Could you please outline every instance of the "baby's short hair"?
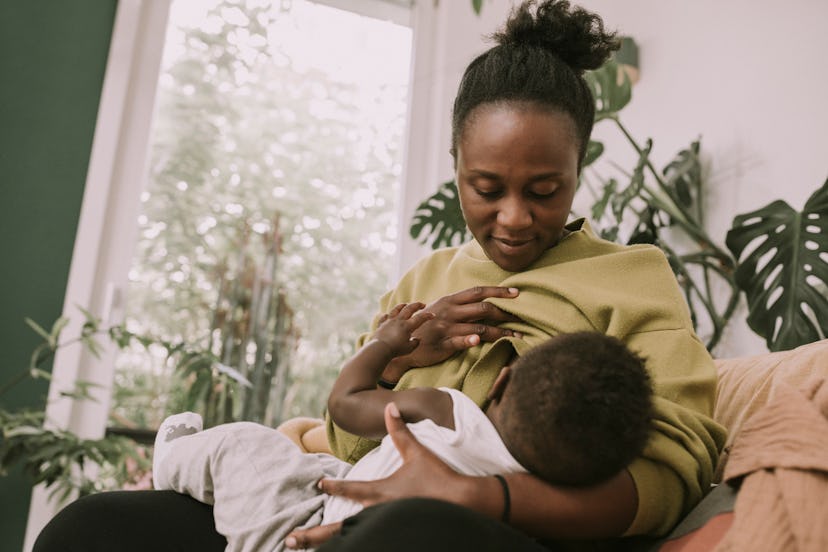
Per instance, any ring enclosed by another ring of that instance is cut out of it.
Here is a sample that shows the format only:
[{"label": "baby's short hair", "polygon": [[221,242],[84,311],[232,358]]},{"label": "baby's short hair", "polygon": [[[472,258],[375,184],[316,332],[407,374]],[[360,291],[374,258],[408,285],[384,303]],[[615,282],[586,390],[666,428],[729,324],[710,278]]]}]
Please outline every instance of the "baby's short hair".
[{"label": "baby's short hair", "polygon": [[501,420],[505,443],[516,459],[531,472],[550,483],[574,486],[594,484],[607,479],[625,467],[642,452],[648,438],[652,415],[652,390],[651,381],[643,359],[628,349],[620,340],[598,332],[580,332],[559,335],[530,350],[515,362],[503,397]]}]

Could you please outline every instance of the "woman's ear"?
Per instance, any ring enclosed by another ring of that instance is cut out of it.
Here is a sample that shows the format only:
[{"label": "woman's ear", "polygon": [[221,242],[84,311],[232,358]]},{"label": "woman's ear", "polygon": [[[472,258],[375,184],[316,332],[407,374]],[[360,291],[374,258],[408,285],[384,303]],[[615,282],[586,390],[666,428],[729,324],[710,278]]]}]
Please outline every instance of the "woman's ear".
[{"label": "woman's ear", "polygon": [[507,365],[501,369],[486,398],[490,401],[495,400],[499,400],[502,396],[507,386],[511,371],[511,367]]}]

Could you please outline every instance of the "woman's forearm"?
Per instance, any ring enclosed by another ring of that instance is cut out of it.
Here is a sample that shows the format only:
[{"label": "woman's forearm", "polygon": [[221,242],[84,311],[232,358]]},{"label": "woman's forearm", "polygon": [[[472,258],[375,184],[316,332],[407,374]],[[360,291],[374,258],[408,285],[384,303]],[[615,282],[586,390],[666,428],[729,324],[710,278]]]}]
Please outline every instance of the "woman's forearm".
[{"label": "woman's forearm", "polygon": [[[619,474],[599,485],[581,488],[552,486],[529,474],[508,474],[504,476],[508,484],[510,499],[509,524],[533,536],[548,538],[597,538],[616,537],[622,535],[631,524],[637,511],[638,499],[634,482],[628,471],[623,470]],[[492,518],[501,519],[504,508],[504,493],[501,484],[493,477],[481,478],[464,478],[463,488],[457,496],[461,504]]]}]

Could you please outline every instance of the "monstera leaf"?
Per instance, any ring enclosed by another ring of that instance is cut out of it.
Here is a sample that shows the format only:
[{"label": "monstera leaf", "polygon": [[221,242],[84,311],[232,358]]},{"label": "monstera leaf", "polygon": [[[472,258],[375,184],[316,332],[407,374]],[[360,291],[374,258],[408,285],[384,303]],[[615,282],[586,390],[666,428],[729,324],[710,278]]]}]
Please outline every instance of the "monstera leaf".
[{"label": "monstera leaf", "polygon": [[625,71],[620,71],[616,61],[610,60],[598,69],[587,72],[583,75],[591,89],[596,102],[595,123],[607,118],[614,117],[620,110],[628,104],[631,99],[631,83]]},{"label": "monstera leaf", "polygon": [[735,276],[737,284],[746,294],[749,310],[748,325],[765,340],[770,351],[785,350],[821,339],[828,333],[828,209],[828,180],[824,185],[809,198],[802,212],[797,212],[780,199],[759,210],[736,217],[726,239],[727,246],[739,261]]},{"label": "monstera leaf", "polygon": [[693,215],[699,222],[701,218],[698,212],[701,206],[702,169],[699,156],[700,150],[700,140],[691,143],[690,147],[680,151],[670,163],[663,169],[666,191],[676,203],[688,211],[694,210]]},{"label": "monstera leaf", "polygon": [[588,166],[595,162],[602,154],[604,150],[604,146],[603,143],[597,141],[589,140],[585,154],[585,157],[582,163],[582,167]]},{"label": "monstera leaf", "polygon": [[458,194],[454,181],[449,181],[442,184],[437,192],[428,198],[417,207],[410,228],[410,236],[421,244],[428,245],[433,249],[457,245],[467,241],[471,238],[462,215]]}]

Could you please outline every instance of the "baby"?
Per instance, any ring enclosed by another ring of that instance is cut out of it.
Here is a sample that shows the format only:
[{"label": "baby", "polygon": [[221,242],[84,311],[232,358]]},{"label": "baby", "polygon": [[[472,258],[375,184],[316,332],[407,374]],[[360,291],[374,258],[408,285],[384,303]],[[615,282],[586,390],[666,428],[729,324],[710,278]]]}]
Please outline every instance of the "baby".
[{"label": "baby", "polygon": [[[433,315],[422,311],[423,303],[400,304],[384,317],[371,339],[345,363],[327,402],[332,419],[345,430],[374,439],[385,434],[384,409],[392,401],[417,439],[460,473],[482,476],[527,471],[551,483],[574,486],[595,484],[615,474],[641,453],[649,434],[652,386],[642,360],[614,338],[595,332],[562,334],[549,339],[501,370],[490,392],[485,412],[458,390],[422,388],[394,391],[376,385],[384,368],[393,358],[410,353],[418,344],[410,335]],[[284,550],[284,538],[297,527],[333,523],[357,513],[363,506],[340,497],[324,495],[316,486],[320,478],[371,480],[387,477],[401,466],[401,458],[389,437],[354,465],[327,454],[303,454],[293,442],[274,429],[247,422],[226,424],[202,431],[200,416],[184,412],[167,418],[160,427],[155,446],[153,473],[155,489],[172,489],[213,505],[217,531],[228,539],[227,551]]]}]

